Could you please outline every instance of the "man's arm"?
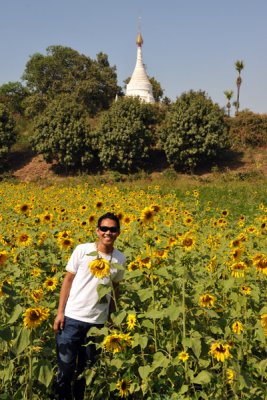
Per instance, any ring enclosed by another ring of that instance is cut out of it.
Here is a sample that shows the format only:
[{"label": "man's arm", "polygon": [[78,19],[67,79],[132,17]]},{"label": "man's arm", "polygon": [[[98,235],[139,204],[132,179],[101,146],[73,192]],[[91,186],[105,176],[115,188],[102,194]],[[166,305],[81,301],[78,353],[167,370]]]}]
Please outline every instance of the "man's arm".
[{"label": "man's arm", "polygon": [[64,312],[67,300],[69,296],[70,291],[75,274],[71,273],[72,272],[67,272],[63,281],[60,293],[59,303],[58,308],[57,315],[54,322],[54,331],[57,332],[63,329],[64,325]]}]

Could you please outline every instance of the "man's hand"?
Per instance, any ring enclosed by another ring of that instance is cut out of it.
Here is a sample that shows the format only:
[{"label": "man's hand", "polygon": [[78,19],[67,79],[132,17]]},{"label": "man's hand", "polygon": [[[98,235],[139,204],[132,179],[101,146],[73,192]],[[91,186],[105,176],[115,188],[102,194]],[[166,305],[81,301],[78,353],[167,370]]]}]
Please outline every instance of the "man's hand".
[{"label": "man's hand", "polygon": [[63,330],[64,326],[64,322],[65,316],[64,318],[64,313],[58,313],[55,319],[54,324],[54,330],[56,334],[59,331]]}]

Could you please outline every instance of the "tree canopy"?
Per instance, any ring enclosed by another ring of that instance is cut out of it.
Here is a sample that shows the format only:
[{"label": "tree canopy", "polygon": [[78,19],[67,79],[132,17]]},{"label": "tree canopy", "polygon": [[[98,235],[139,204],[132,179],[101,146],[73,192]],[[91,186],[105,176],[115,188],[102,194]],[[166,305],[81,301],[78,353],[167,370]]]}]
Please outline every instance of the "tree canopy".
[{"label": "tree canopy", "polygon": [[204,91],[191,91],[190,92],[184,93],[173,103],[164,123],[161,130],[161,135],[162,145],[168,160],[175,168],[180,167],[192,170],[202,162],[216,156],[220,150],[227,147],[228,143],[228,138],[226,125],[224,119],[224,111],[208,97]]},{"label": "tree canopy", "polygon": [[123,97],[117,100],[102,117],[98,131],[98,137],[99,157],[102,164],[105,168],[109,168],[113,170],[124,171],[132,171],[137,170],[148,157],[149,150],[153,142],[153,133],[158,111],[153,105],[141,102],[138,98],[132,97]]},{"label": "tree canopy", "polygon": [[116,67],[109,66],[108,56],[103,53],[97,54],[96,61],[68,47],[56,45],[46,48],[47,54],[45,55],[36,52],[27,63],[22,79],[26,82],[26,85],[33,97],[40,101],[40,97],[44,97],[46,104],[57,96],[65,93],[75,101],[84,106],[90,115],[95,115],[99,110],[107,109],[114,98],[121,90],[117,83]]}]

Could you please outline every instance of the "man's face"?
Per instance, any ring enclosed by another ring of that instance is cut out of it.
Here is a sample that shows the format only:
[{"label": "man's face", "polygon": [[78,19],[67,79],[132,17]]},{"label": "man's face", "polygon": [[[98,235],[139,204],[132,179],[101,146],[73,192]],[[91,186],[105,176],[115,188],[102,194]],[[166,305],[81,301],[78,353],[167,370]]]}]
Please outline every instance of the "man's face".
[{"label": "man's face", "polygon": [[113,244],[120,233],[118,230],[117,222],[107,218],[107,219],[102,220],[100,225],[96,230],[96,232],[100,242],[104,245],[113,245]]}]

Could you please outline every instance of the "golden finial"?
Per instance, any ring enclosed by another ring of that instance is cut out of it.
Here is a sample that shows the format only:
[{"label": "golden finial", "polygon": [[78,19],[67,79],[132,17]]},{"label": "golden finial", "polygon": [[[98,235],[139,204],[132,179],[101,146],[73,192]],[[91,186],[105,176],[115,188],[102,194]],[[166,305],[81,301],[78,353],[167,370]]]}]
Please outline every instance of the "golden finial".
[{"label": "golden finial", "polygon": [[141,30],[141,18],[139,15],[138,22],[138,33],[136,41],[136,44],[140,47],[141,47],[143,43],[143,39],[141,33],[140,34]]}]

